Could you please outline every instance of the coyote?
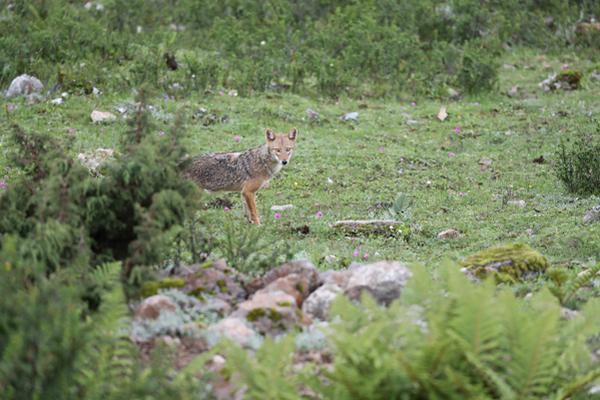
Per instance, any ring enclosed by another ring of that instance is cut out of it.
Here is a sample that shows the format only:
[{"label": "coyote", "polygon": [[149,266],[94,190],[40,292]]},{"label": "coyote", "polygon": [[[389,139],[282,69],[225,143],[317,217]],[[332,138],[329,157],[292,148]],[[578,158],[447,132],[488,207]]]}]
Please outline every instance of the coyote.
[{"label": "coyote", "polygon": [[269,181],[283,166],[288,164],[292,154],[298,133],[297,129],[293,128],[288,134],[276,134],[270,129],[266,130],[266,144],[243,152],[215,153],[197,156],[190,159],[184,171],[184,176],[198,184],[203,189],[210,191],[237,191],[241,192],[244,208],[249,221],[260,226],[260,218],[257,211],[255,194],[259,188],[267,186]]}]

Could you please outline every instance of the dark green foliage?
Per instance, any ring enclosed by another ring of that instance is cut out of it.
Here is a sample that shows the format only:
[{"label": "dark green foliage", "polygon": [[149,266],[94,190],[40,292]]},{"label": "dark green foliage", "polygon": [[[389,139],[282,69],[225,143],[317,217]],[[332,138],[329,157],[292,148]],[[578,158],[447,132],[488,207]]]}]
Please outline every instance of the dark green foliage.
[{"label": "dark green foliage", "polygon": [[138,109],[134,117],[131,130],[123,136],[123,151],[103,169],[103,177],[95,178],[79,162],[59,156],[62,147],[40,134],[25,134],[19,127],[12,127],[13,134],[15,166],[23,168],[24,172],[0,198],[0,246],[8,234],[18,234],[20,251],[33,261],[46,266],[50,272],[61,266],[74,264],[87,265],[87,259],[96,264],[114,260],[124,260],[126,275],[134,265],[146,265],[160,262],[176,236],[181,232],[185,218],[193,211],[197,192],[195,185],[180,176],[178,165],[185,151],[180,143],[182,133],[178,124],[162,138],[150,129],[144,97],[140,95]]},{"label": "dark green foliage", "polygon": [[[234,88],[243,95],[270,90],[316,91],[334,97],[346,93],[357,96],[414,93],[439,95],[448,85],[469,92],[493,90],[497,77],[497,56],[500,43],[532,45],[545,48],[562,46],[570,42],[573,23],[580,17],[579,8],[567,0],[482,2],[478,0],[459,0],[355,1],[229,0],[217,2],[175,1],[107,1],[98,10],[96,1],[87,10],[82,3],[62,0],[19,0],[9,8],[0,9],[3,22],[0,26],[0,84],[6,84],[19,73],[33,73],[47,82],[54,79],[69,91],[88,93],[96,86],[121,88],[124,84],[134,88],[144,82],[151,82],[155,87],[168,91],[171,83],[178,82],[184,86],[183,91]],[[169,70],[162,55],[167,52],[175,55],[181,67],[176,71]],[[579,45],[594,47],[592,35],[577,36]],[[550,15],[554,18],[551,24],[545,24],[545,18]]]},{"label": "dark green foliage", "polygon": [[558,177],[563,183],[568,191],[575,194],[584,195],[600,194],[600,123],[596,121],[595,132],[587,134],[581,133],[576,135],[568,146],[567,144],[570,140],[562,141],[555,156],[556,158],[555,171]]}]

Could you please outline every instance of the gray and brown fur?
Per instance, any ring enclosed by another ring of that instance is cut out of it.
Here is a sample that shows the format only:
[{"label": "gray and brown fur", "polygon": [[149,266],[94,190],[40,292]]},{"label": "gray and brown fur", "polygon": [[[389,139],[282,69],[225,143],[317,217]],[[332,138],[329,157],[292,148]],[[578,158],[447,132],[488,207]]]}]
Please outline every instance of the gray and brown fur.
[{"label": "gray and brown fur", "polygon": [[288,163],[292,155],[297,135],[297,129],[293,128],[288,134],[276,134],[270,129],[266,129],[266,143],[259,147],[242,152],[214,153],[193,157],[188,163],[183,175],[196,183],[203,189],[210,191],[240,191],[246,213],[251,222],[260,225],[260,219],[256,205],[256,193],[261,187],[265,187],[269,181],[282,167]]}]

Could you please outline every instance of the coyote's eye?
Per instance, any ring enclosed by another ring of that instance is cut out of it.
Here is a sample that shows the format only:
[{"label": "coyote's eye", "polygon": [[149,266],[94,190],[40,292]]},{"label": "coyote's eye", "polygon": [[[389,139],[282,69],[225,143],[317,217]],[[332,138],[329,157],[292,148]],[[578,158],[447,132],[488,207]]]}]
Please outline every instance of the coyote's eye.
[{"label": "coyote's eye", "polygon": [[290,148],[286,148],[286,152],[289,153],[290,153],[292,149]]},{"label": "coyote's eye", "polygon": [[278,153],[282,152],[281,151],[281,149],[277,148],[275,149],[274,150]]}]

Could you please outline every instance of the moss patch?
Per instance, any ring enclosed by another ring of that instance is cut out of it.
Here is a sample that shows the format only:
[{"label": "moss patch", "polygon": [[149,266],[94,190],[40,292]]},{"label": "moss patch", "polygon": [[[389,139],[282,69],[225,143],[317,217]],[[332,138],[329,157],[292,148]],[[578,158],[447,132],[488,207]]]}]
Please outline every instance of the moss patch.
[{"label": "moss patch", "polygon": [[549,264],[546,258],[538,252],[526,244],[519,243],[502,246],[489,248],[468,257],[460,264],[469,271],[468,272],[481,279],[493,275],[498,282],[517,282],[527,278],[544,272],[549,268]]},{"label": "moss patch", "polygon": [[157,294],[159,290],[163,289],[176,288],[180,288],[185,286],[185,280],[180,278],[165,278],[165,279],[158,281],[145,282],[142,287],[140,292],[143,297],[148,297]]},{"label": "moss patch", "polygon": [[265,310],[261,308],[257,308],[252,310],[247,314],[246,318],[249,322],[253,322],[261,318],[266,315]]}]

